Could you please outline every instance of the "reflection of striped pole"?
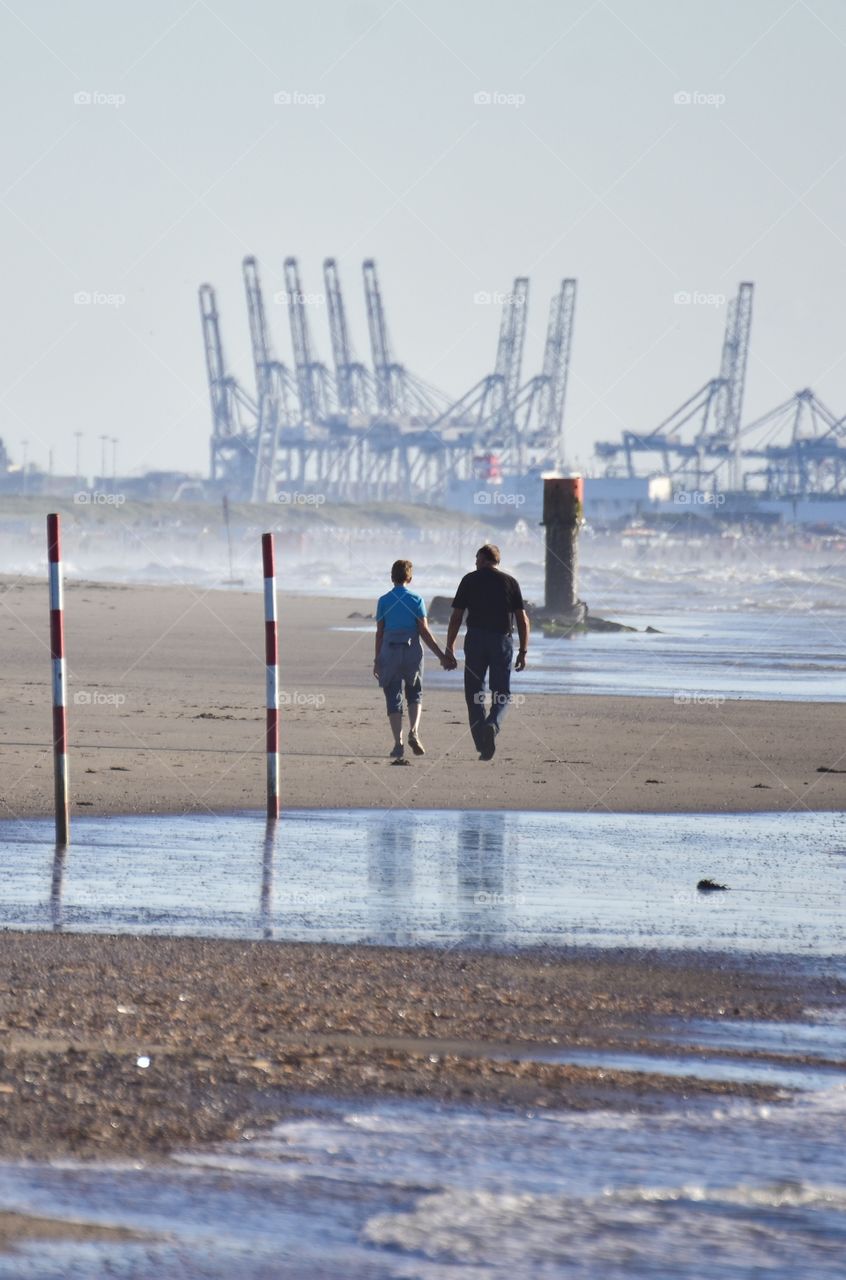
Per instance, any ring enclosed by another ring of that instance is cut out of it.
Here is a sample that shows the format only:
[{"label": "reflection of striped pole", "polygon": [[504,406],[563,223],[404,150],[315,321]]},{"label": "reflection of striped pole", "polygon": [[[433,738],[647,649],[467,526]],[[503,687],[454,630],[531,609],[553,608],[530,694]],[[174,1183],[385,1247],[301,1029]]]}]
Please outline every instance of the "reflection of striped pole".
[{"label": "reflection of striped pole", "polygon": [[274,537],[272,533],[265,533],[262,537],[262,545],[264,580],[266,673],[266,737],[267,761],[267,814],[269,818],[278,818],[280,810],[279,797],[279,735],[278,712],[278,653]]},{"label": "reflection of striped pole", "polygon": [[58,514],[49,514],[47,519],[50,599],[50,632],[52,672],[53,729],[56,844],[62,846],[69,843],[67,733],[65,695],[66,683],[63,622],[63,600],[60,537],[60,518]]}]

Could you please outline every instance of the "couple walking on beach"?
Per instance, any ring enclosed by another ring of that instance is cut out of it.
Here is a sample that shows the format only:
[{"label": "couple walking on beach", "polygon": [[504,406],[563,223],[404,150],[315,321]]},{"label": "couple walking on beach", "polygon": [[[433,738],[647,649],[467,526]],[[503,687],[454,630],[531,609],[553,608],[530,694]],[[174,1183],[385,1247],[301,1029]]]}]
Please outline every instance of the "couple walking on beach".
[{"label": "couple walking on beach", "polygon": [[[392,590],[378,598],[374,674],[384,692],[394,745],[390,755],[394,762],[406,763],[403,736],[403,687],[408,708],[409,723],[408,746],[417,755],[426,754],[420,738],[423,650],[424,643],[449,672],[457,667],[454,646],[466,614],[464,685],[471,734],[481,760],[493,760],[498,736],[510,701],[510,678],[513,653],[513,628],[515,623],[520,644],[514,668],[517,672],[525,669],[530,626],[518,582],[499,568],[500,550],[493,544],[484,544],[476,554],[476,570],[463,576],[453,599],[446,644],[442,651],[428,625],[423,597],[409,589],[414,568],[409,560],[396,560],[391,569]],[[486,705],[485,684],[487,676],[490,689],[490,707]]]}]

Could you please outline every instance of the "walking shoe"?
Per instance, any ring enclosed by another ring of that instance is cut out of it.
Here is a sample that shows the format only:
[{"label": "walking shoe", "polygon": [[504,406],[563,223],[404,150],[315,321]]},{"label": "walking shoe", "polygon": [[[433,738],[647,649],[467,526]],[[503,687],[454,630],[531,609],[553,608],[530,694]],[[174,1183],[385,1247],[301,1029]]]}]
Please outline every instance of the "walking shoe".
[{"label": "walking shoe", "polygon": [[421,756],[425,754],[425,750],[415,731],[410,731],[408,737],[408,744],[412,750],[416,755]]},{"label": "walking shoe", "polygon": [[390,758],[394,760],[402,760],[404,757],[404,747],[401,743],[394,746],[390,753]]},{"label": "walking shoe", "polygon": [[493,759],[496,749],[496,731],[493,725],[487,724],[482,727],[481,736],[482,744],[480,756],[480,760],[488,761]]}]

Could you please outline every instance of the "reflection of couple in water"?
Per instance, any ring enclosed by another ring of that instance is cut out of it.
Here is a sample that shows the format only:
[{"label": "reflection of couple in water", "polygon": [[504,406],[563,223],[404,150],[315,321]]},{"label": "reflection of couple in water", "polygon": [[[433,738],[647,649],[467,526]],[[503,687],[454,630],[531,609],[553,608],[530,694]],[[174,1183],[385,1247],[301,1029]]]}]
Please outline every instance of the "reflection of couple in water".
[{"label": "reflection of couple in water", "polygon": [[[466,614],[464,685],[471,735],[482,760],[493,760],[497,737],[510,701],[510,679],[513,650],[512,632],[515,623],[520,644],[514,669],[521,672],[525,668],[530,626],[518,582],[499,568],[500,554],[498,547],[488,543],[476,553],[476,569],[462,578],[453,600],[445,647],[443,651],[429,628],[423,598],[409,589],[413,566],[409,560],[396,560],[391,569],[392,589],[377,601],[374,673],[385,694],[389,721],[395,742],[390,754],[394,762],[406,762],[403,738],[403,687],[409,713],[408,747],[417,755],[426,754],[419,735],[422,692],[423,643],[437,656],[446,671],[457,668],[454,646]],[[489,678],[491,701],[486,707],[485,678]]]}]

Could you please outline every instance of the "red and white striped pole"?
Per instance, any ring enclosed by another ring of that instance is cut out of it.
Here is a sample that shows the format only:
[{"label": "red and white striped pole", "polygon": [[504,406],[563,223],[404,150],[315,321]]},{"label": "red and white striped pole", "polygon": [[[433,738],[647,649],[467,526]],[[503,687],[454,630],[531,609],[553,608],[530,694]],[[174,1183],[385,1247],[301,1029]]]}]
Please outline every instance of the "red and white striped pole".
[{"label": "red and white striped pole", "polygon": [[69,841],[68,761],[67,753],[66,680],[64,649],[63,598],[60,535],[60,518],[58,514],[48,514],[47,520],[50,602],[50,639],[52,670],[53,739],[56,845],[65,846]]},{"label": "red and white striped pole", "polygon": [[267,761],[267,816],[271,819],[278,818],[280,812],[279,787],[278,652],[274,535],[266,532],[262,537],[262,548],[264,579],[266,676],[266,739]]}]

